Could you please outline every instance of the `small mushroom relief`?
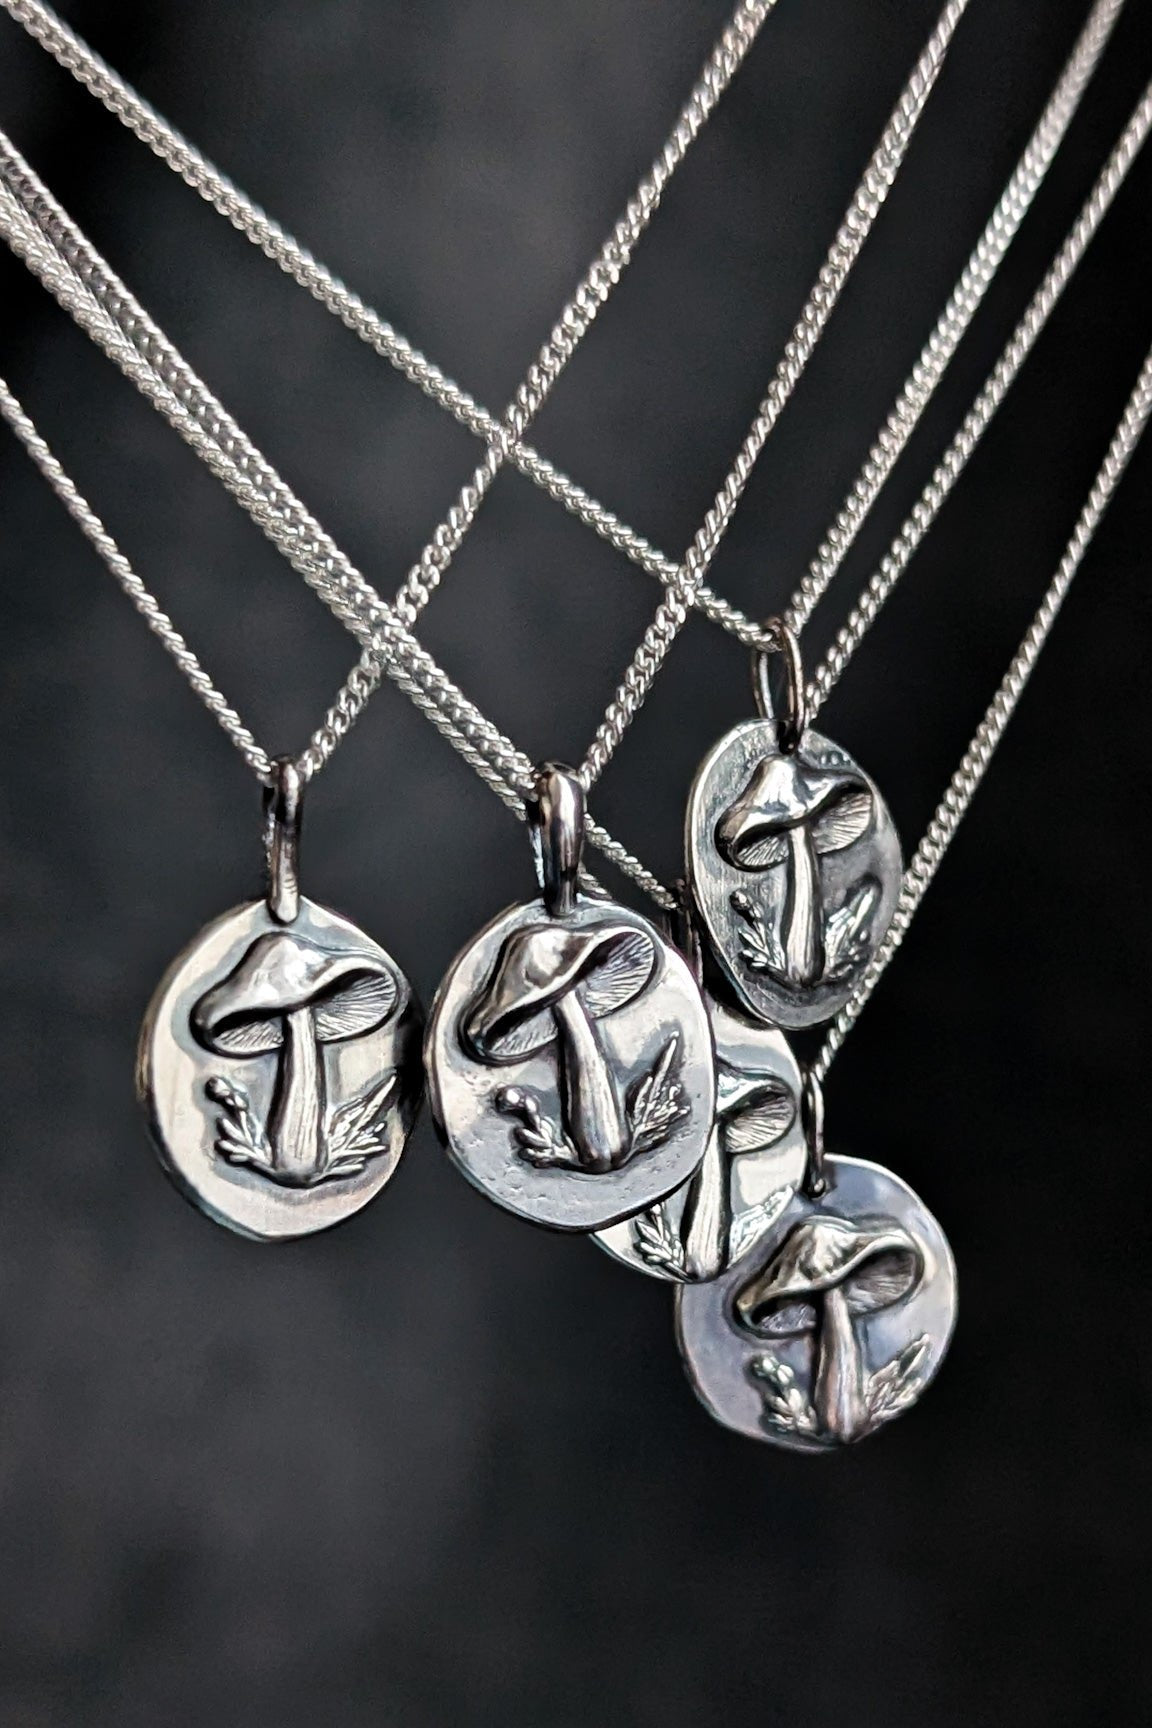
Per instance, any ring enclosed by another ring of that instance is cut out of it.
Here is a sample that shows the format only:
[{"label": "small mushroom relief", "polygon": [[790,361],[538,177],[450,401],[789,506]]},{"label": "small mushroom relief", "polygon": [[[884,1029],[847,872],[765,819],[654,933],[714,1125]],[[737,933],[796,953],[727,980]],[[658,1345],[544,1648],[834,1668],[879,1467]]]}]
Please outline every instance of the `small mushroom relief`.
[{"label": "small mushroom relief", "polygon": [[482,932],[451,967],[433,1011],[428,1040],[430,1097],[437,1123],[453,1157],[477,1187],[510,1209],[556,1228],[589,1229],[613,1221],[666,1194],[691,1174],[703,1156],[714,1096],[710,1035],[700,993],[683,960],[647,921],[623,907],[585,897],[565,916],[550,916],[539,903],[513,908]]},{"label": "small mushroom relief", "polygon": [[689,803],[687,845],[691,886],[713,950],[743,1003],[762,1019],[792,1030],[833,1017],[843,1003],[888,928],[899,889],[901,862],[898,838],[876,786],[841,749],[813,731],[807,731],[790,754],[778,748],[775,722],[760,720],[740,725],[715,748],[699,771]]},{"label": "small mushroom relief", "polygon": [[304,899],[290,925],[276,924],[263,901],[240,908],[204,931],[163,981],[147,1017],[141,1041],[140,1084],[162,1160],[187,1195],[216,1219],[245,1234],[261,1237],[291,1236],[325,1227],[365,1204],[392,1174],[419,1104],[420,1014],[407,981],[387,953],[347,921]]},{"label": "small mushroom relief", "polygon": [[803,1175],[807,1156],[799,1108],[801,1077],[784,1035],[739,1015],[705,995],[716,1055],[717,1099],[713,1128],[702,1163],[688,1182],[667,1199],[596,1235],[597,1245],[632,1268],[676,1283],[713,1279],[753,1247],[781,1215]]},{"label": "small mushroom relief", "polygon": [[775,1231],[750,1258],[712,1285],[680,1292],[677,1328],[688,1374],[701,1400],[717,1418],[744,1433],[799,1450],[818,1451],[852,1443],[872,1433],[917,1402],[945,1356],[955,1319],[955,1268],[941,1228],[903,1182],[882,1168],[853,1159],[827,1159],[830,1190],[819,1202],[798,1195]]},{"label": "small mushroom relief", "polygon": [[377,950],[327,951],[290,928],[259,935],[225,978],[201,996],[192,1010],[192,1031],[209,1052],[243,1061],[269,1055],[277,1063],[272,1103],[266,1123],[258,1119],[243,1088],[216,1074],[206,1082],[205,1092],[221,1109],[216,1150],[227,1162],[252,1168],[271,1181],[300,1189],[357,1175],[388,1149],[379,1121],[397,1077],[386,1074],[360,1095],[328,1111],[324,1047],[378,1030],[393,1016],[401,996],[398,976]]},{"label": "small mushroom relief", "polygon": [[656,958],[655,942],[645,931],[605,918],[578,930],[551,923],[521,929],[507,939],[491,974],[464,1023],[464,1037],[481,1063],[504,1065],[548,1046],[553,1050],[558,1078],[558,1116],[547,1115],[539,1098],[517,1086],[502,1087],[495,1097],[496,1108],[520,1119],[512,1135],[518,1155],[538,1167],[558,1167],[591,1174],[616,1169],[662,1143],[688,1109],[679,1079],[678,1036],[671,1033],[651,1069],[621,1093],[596,1025],[641,997],[652,979]]}]

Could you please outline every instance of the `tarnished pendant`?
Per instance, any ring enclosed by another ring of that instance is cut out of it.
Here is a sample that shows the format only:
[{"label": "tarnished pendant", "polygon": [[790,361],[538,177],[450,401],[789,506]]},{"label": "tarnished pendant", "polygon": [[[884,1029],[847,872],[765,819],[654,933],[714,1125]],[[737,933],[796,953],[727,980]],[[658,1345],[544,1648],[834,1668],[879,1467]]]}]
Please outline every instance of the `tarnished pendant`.
[{"label": "tarnished pendant", "polygon": [[833,1018],[849,997],[891,922],[901,884],[901,850],[891,817],[874,783],[845,752],[806,725],[803,672],[794,636],[778,624],[788,676],[788,698],[782,716],[776,717],[768,685],[767,654],[758,653],[756,686],[762,718],[739,725],[716,745],[699,768],[688,802],[686,850],[690,887],[712,950],[745,1007],[758,1018],[785,1029],[799,1029]]},{"label": "tarnished pendant", "polygon": [[147,1011],[138,1048],[138,1089],[161,1161],[185,1195],[213,1219],[245,1236],[266,1240],[296,1237],[329,1227],[360,1209],[380,1191],[395,1169],[421,1100],[421,1013],[407,980],[388,954],[348,920],[298,895],[295,864],[300,785],[290,764],[280,764],[269,829],[270,888],[268,898],[236,908],[205,928],[164,977]]},{"label": "tarnished pendant", "polygon": [[800,1117],[801,1080],[798,1066],[782,1034],[741,1017],[705,995],[716,1056],[717,1099],[713,1127],[703,1161],[687,1184],[654,1206],[595,1235],[596,1244],[621,1262],[654,1276],[682,1283],[715,1279],[760,1240],[784,1210],[805,1173],[806,1145]]},{"label": "tarnished pendant", "polygon": [[710,1284],[683,1285],[677,1294],[677,1337],[690,1383],[709,1412],[729,1429],[794,1450],[819,1453],[864,1438],[916,1403],[942,1364],[956,1320],[956,1273],[951,1251],[938,1223],[901,1179],[873,1163],[831,1156],[823,1163],[828,1185],[822,1196],[800,1191],[757,1249]]},{"label": "tarnished pendant", "polygon": [[596,1229],[650,1205],[679,1187],[700,1164],[709,1138],[715,1094],[711,1038],[702,998],[687,963],[646,919],[613,901],[579,894],[576,885],[584,824],[583,789],[571,772],[548,764],[538,776],[537,797],[530,808],[542,875],[543,899],[510,908],[488,925],[452,963],[433,1006],[425,1050],[432,1112],[451,1156],[470,1181],[496,1203],[536,1223],[575,1232]]}]

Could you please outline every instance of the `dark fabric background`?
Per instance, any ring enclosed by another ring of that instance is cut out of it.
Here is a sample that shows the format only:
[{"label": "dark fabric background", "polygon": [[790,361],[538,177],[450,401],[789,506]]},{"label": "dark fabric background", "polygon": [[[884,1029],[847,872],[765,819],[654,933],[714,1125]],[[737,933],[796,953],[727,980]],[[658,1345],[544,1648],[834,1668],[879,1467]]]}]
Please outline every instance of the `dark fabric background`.
[{"label": "dark fabric background", "polygon": [[[8,435],[0,439],[3,808],[0,812],[0,1721],[4,1728],[592,1728],[686,1728],[722,1722],[833,1728],[1040,1728],[1147,1721],[1147,1159],[1149,448],[1133,464],[993,770],[898,960],[836,1067],[828,1092],[832,1144],[889,1163],[917,1186],[954,1237],[963,1314],[949,1364],[919,1412],[852,1454],[818,1462],[755,1446],[711,1425],[681,1379],[665,1289],[489,1207],[451,1171],[425,1121],[383,1201],[329,1236],[268,1250],[229,1236],[179,1201],[153,1161],[131,1093],[135,1030],[156,978],[201,924],[258,886],[258,789]],[[496,411],[659,144],[725,16],[725,0],[194,0],[71,0],[66,15],[249,192]],[[684,548],[738,444],[865,159],[935,15],[933,0],[783,0],[539,426],[539,445],[670,553]],[[475,444],[180,186],[10,23],[0,18],[0,121],[337,538],[389,593],[478,457]],[[911,850],[1051,574],[1150,339],[1152,161],[1141,161],[964,480],[828,708],[827,722],[883,785]],[[1009,173],[1087,9],[1081,0],[974,0],[908,161],[830,331],[754,478],[715,569],[717,587],[760,615],[780,605],[804,567]],[[299,748],[352,660],[351,641],[167,429],[12,261],[3,262],[0,365],[124,547],[270,748]],[[523,832],[390,684],[311,793],[306,886],[393,947],[427,1000],[457,946],[530,880]],[[504,476],[419,629],[472,696],[534,755],[579,756],[656,599],[656,586],[514,475]],[[899,474],[810,631],[813,655],[839,625],[1023,307],[1152,68],[1146,6],[1135,0],[1063,152]],[[744,651],[697,618],[596,794],[595,812],[667,879],[676,873],[683,794],[699,756],[751,703]]]}]

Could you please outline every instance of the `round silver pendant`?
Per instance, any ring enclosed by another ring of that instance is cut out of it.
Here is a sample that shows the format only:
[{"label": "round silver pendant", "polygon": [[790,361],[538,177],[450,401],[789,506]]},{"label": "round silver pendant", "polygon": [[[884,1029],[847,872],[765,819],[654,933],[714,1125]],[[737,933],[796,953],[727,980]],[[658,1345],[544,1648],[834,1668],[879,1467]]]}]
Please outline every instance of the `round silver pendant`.
[{"label": "round silver pendant", "polygon": [[715,1050],[717,1093],[714,1123],[703,1162],[687,1184],[658,1204],[595,1235],[596,1244],[623,1263],[653,1276],[684,1283],[713,1279],[751,1249],[782,1213],[804,1175],[807,1153],[800,1113],[801,1080],[798,1067],[783,1034],[748,1020],[706,997]]},{"label": "round silver pendant", "polygon": [[562,915],[550,915],[542,901],[514,906],[493,920],[453,962],[432,1009],[427,1042],[428,1091],[435,1120],[454,1162],[478,1189],[509,1210],[542,1225],[573,1231],[594,1230],[651,1204],[682,1184],[701,1162],[710,1132],[715,1091],[710,1031],[700,992],[684,960],[645,918],[611,901],[581,897]]},{"label": "round silver pendant", "polygon": [[790,752],[780,747],[776,720],[762,718],[739,725],[715,746],[699,770],[689,799],[686,838],[689,881],[711,948],[742,1002],[754,1016],[786,1029],[799,1029],[833,1018],[848,999],[891,922],[901,884],[901,847],[889,814],[875,784],[842,749],[808,728]]},{"label": "round silver pendant", "polygon": [[751,1437],[805,1452],[826,1451],[870,1434],[917,1401],[940,1367],[954,1329],[957,1278],[951,1251],[938,1223],[901,1179],[870,1162],[829,1156],[823,1166],[829,1187],[819,1201],[799,1193],[758,1249],[711,1284],[683,1285],[677,1294],[677,1335],[686,1370],[699,1399],[720,1423]]},{"label": "round silver pendant", "polygon": [[421,1099],[421,1013],[407,980],[388,954],[348,920],[298,895],[293,886],[289,922],[277,918],[265,900],[246,904],[210,924],[171,967],[152,1000],[140,1035],[138,1087],[162,1162],[186,1196],[216,1221],[248,1237],[269,1240],[295,1237],[332,1226],[360,1209],[380,1191],[396,1167]]}]

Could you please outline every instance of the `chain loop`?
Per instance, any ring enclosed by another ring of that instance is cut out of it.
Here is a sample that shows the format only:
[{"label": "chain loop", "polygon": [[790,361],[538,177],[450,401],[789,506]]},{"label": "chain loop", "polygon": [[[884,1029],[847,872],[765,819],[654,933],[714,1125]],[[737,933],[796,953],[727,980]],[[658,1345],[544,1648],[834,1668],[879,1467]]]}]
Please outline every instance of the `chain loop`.
[{"label": "chain loop", "polygon": [[[775,0],[744,0],[667,143],[500,422],[495,421],[230,186],[36,0],[0,0],[1,4],[222,212],[354,329],[490,445],[485,458],[389,608],[316,523],[0,135],[0,229],[50,290],[182,434],[365,648],[297,768],[297,789],[325,763],[387,671],[503,800],[520,815],[534,776],[526,758],[461,694],[411,634],[410,626],[435,588],[501,464],[512,461],[669,588],[578,774],[590,786],[609,760],[694,604],[758,652],[758,678],[773,636],[703,588],[703,579],[761,449],[809,356],[901,160],[965,0],[948,4],[871,161],[748,438],[682,566],[675,565],[519,440],[625,264],[669,177],[739,63]],[[785,618],[798,631],[827,587],[938,382],[1060,143],[1124,0],[1098,0],[1061,80],[954,294]],[[884,563],[871,580],[806,693],[815,706],[824,699],[907,565],[1046,322],[1152,125],[1150,85],[1018,329]],[[833,1027],[813,1071],[819,1080],[898,945],[985,770],[1108,499],[1148,417],[1151,355],[1060,569],[907,874],[895,922],[856,994]],[[0,410],[140,612],[258,775],[268,781],[278,770],[224,699],[0,380]],[[587,837],[668,911],[677,902],[632,855],[589,819]],[[792,737],[804,710],[798,690],[792,698],[786,736]]]},{"label": "chain loop", "polygon": [[[795,753],[808,726],[807,690],[800,647],[796,634],[780,619],[771,619],[764,625],[764,635],[775,644],[774,649],[762,647],[753,652],[753,682],[757,708],[762,717],[776,722],[779,748],[787,756]],[[771,666],[774,658],[783,659],[785,674],[784,704],[782,709],[773,692],[771,684]]]},{"label": "chain loop", "polygon": [[267,905],[273,919],[284,926],[294,922],[299,912],[299,852],[304,784],[297,765],[289,758],[280,758],[273,765],[272,782],[265,790],[265,840],[268,872]]}]

